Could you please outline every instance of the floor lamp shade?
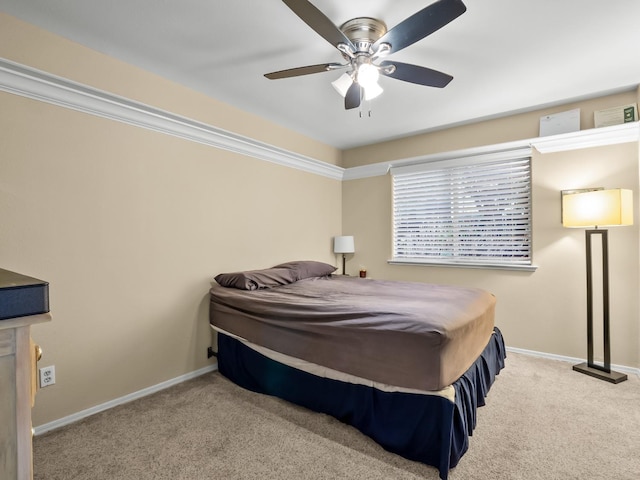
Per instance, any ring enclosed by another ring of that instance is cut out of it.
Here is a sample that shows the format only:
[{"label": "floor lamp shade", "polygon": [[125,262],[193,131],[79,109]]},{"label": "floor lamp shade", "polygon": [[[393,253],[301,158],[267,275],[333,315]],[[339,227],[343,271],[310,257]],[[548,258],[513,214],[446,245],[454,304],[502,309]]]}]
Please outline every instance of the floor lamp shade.
[{"label": "floor lamp shade", "polygon": [[342,274],[345,275],[346,269],[346,258],[345,254],[355,252],[354,240],[354,236],[335,236],[334,239],[334,253],[341,254],[343,259],[343,270]]},{"label": "floor lamp shade", "polygon": [[[585,228],[586,253],[587,321],[587,362],[572,366],[574,370],[612,383],[619,383],[627,379],[626,375],[611,370],[610,355],[609,281],[608,266],[608,230],[597,228],[604,226],[620,226],[633,224],[633,198],[631,190],[619,189],[605,190],[601,189],[574,193],[563,194],[562,201],[562,222],[565,227]],[[592,239],[600,237],[601,252],[602,298],[603,348],[604,358],[602,366],[594,361],[594,302],[593,279],[594,275]]]},{"label": "floor lamp shade", "polygon": [[598,190],[567,194],[563,195],[562,214],[563,226],[577,228],[614,226],[633,225],[633,196],[631,190],[623,189],[610,189],[608,190]]}]

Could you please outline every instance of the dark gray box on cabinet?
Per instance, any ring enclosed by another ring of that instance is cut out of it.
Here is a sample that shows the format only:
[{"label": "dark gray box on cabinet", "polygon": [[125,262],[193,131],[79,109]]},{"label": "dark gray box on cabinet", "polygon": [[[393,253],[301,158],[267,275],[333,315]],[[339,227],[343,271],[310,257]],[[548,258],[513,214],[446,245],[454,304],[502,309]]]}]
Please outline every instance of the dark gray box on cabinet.
[{"label": "dark gray box on cabinet", "polygon": [[0,269],[0,321],[11,318],[40,314],[49,312],[49,301],[48,282],[16,273],[8,270]]}]

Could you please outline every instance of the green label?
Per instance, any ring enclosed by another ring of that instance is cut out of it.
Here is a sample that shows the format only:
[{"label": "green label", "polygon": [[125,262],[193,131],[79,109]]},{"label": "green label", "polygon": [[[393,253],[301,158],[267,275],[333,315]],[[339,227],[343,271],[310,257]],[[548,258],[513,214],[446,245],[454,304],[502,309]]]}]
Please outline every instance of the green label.
[{"label": "green label", "polygon": [[631,106],[623,109],[624,123],[633,122],[635,121],[635,107]]}]

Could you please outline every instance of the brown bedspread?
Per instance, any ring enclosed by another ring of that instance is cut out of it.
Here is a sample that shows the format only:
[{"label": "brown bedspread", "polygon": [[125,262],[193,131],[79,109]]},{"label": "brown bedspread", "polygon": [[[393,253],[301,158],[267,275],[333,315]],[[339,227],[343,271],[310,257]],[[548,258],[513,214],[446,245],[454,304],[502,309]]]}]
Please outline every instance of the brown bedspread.
[{"label": "brown bedspread", "polygon": [[494,324],[495,297],[481,289],[429,284],[362,279],[355,277],[333,276],[301,280],[291,284],[263,290],[246,291],[214,285],[210,292],[210,321],[212,325],[269,349],[360,377],[392,385],[423,390],[438,390],[454,382],[469,368],[488,343]]}]

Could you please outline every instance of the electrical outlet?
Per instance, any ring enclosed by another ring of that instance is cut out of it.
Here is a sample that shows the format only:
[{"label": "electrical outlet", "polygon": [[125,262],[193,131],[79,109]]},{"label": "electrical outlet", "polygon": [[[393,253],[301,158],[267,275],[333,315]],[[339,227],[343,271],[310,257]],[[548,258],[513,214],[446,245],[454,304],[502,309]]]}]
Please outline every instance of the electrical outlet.
[{"label": "electrical outlet", "polygon": [[39,369],[40,381],[40,387],[43,388],[55,384],[55,366],[51,366],[43,367]]}]

